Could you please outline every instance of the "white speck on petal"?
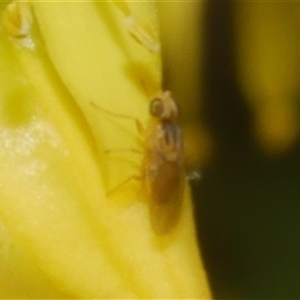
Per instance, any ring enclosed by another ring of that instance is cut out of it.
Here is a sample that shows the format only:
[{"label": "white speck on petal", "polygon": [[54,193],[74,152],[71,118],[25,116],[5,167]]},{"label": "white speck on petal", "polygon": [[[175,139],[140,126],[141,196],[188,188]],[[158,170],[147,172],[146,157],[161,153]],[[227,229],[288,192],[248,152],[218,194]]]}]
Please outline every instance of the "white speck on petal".
[{"label": "white speck on petal", "polygon": [[136,20],[133,16],[127,16],[125,19],[125,25],[130,34],[141,44],[145,47],[151,52],[159,52],[160,50],[160,46],[158,42],[146,31],[146,29],[141,26]]},{"label": "white speck on petal", "polygon": [[[2,152],[6,156],[2,159],[9,159],[18,163],[19,172],[27,176],[36,176],[42,173],[47,168],[47,164],[40,155],[45,149],[49,149],[49,154],[53,153],[53,149],[59,150],[63,156],[67,156],[68,154],[63,146],[63,142],[60,136],[50,124],[37,120],[33,120],[28,126],[0,129],[0,149],[3,148]],[[46,153],[42,155],[48,155],[46,150]]]},{"label": "white speck on petal", "polygon": [[7,5],[4,11],[2,18],[2,24],[5,31],[11,40],[16,43],[17,46],[21,48],[26,48],[32,50],[35,48],[35,43],[31,36],[32,24],[33,21],[32,14],[30,7],[30,3],[26,1],[21,2],[17,1],[13,1]]},{"label": "white speck on petal", "polygon": [[56,148],[60,146],[62,142],[61,138],[54,130],[50,125],[44,122],[34,121],[28,126],[0,130],[0,142],[5,149],[10,151],[11,154],[17,154],[21,156],[28,156],[32,154],[36,149],[39,144],[47,142],[51,147]]}]

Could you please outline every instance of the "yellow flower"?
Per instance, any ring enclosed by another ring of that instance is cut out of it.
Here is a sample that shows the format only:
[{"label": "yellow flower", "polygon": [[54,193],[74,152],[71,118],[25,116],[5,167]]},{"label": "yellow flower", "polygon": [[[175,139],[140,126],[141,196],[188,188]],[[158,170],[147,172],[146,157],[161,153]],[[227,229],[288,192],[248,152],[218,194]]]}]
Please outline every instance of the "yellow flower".
[{"label": "yellow flower", "polygon": [[[131,149],[143,150],[143,136],[137,131],[135,119],[146,129],[150,121],[149,106],[150,100],[161,88],[161,69],[156,6],[154,2],[133,3],[129,2],[42,2],[23,2],[1,3],[2,27],[0,34],[0,54],[1,58],[0,79],[0,157],[1,161],[0,184],[0,231],[1,245],[0,268],[0,298],[23,298],[187,298],[210,299],[205,273],[199,255],[195,235],[189,191],[186,187],[180,221],[171,232],[160,236],[155,233],[151,226],[148,206],[141,191],[142,182],[133,180],[123,185],[119,184],[127,178],[140,175],[142,158],[133,151],[120,151]],[[103,110],[134,118],[131,120],[116,116]]]},{"label": "yellow flower", "polygon": [[275,155],[283,155],[293,147],[299,136],[298,96],[299,84],[299,40],[298,36],[299,8],[295,3],[272,2],[254,2],[250,1],[246,3],[238,3],[236,11],[237,51],[239,79],[248,102],[253,112],[255,133],[259,143],[268,154]]}]

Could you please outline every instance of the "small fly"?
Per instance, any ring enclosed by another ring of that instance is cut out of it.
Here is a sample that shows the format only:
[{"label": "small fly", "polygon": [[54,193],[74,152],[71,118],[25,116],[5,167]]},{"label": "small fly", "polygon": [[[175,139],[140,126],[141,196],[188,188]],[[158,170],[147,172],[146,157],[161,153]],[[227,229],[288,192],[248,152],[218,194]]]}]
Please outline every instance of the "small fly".
[{"label": "small fly", "polygon": [[[153,118],[152,123],[146,132],[145,151],[135,151],[144,155],[141,176],[132,176],[117,186],[118,188],[132,179],[141,178],[146,188],[150,214],[150,219],[153,230],[158,235],[163,235],[168,233],[175,227],[179,220],[182,204],[185,178],[184,171],[183,142],[180,128],[177,123],[178,111],[178,107],[171,95],[170,91],[164,91],[150,101],[150,113]],[[141,124],[134,117],[130,117],[118,114],[102,109],[100,109],[113,115],[128,118],[135,120],[141,133]],[[95,107],[100,108],[93,103],[92,103]],[[128,151],[134,151],[133,148]],[[117,190],[114,187],[113,191]]]},{"label": "small fly", "polygon": [[150,217],[153,229],[158,235],[162,235],[171,231],[177,223],[180,215],[182,204],[185,177],[184,172],[183,142],[180,128],[176,121],[178,116],[178,108],[169,91],[162,92],[150,102],[150,113],[154,118],[154,123],[149,131],[146,142],[144,161],[144,174],[143,174],[148,192],[149,198]]}]

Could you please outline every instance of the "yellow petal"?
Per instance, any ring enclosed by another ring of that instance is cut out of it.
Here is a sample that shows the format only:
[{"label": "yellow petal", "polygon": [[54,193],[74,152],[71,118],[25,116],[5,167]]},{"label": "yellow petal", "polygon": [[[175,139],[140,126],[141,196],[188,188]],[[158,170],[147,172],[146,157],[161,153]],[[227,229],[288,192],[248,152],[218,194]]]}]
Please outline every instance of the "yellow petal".
[{"label": "yellow petal", "polygon": [[[139,196],[141,182],[133,182],[116,190],[112,197],[107,197],[107,192],[129,176],[141,174],[141,160],[131,151],[114,156],[106,154],[104,150],[140,148],[143,138],[137,130],[134,120],[123,120],[96,108],[92,103],[112,112],[134,117],[146,127],[149,121],[149,101],[154,92],[160,89],[161,76],[159,48],[151,47],[159,44],[157,26],[149,26],[157,23],[155,3],[142,5],[141,9],[123,2],[124,6],[111,2],[32,2],[32,21],[26,37],[17,37],[6,27],[6,36],[0,36],[0,55],[5,58],[5,65],[0,68],[0,96],[1,104],[0,133],[1,183],[0,198],[1,238],[6,247],[1,258],[0,297],[27,297],[120,298],[209,298],[209,292],[195,237],[190,196],[187,188],[184,198],[184,205],[179,224],[173,232],[161,237],[156,235],[151,226],[147,204]],[[148,25],[141,22],[146,11],[150,11]],[[127,18],[134,16],[134,27],[128,27]],[[1,9],[7,13],[6,9],[2,3]],[[5,18],[4,23],[10,22],[10,18]]]},{"label": "yellow petal", "polygon": [[241,82],[248,100],[254,111],[256,133],[260,143],[267,152],[274,154],[280,154],[286,152],[294,143],[299,134],[298,110],[296,101],[297,97],[299,81],[299,62],[298,58],[300,45],[298,35],[298,17],[295,13],[295,6],[287,3],[273,2],[265,3],[250,2],[246,3],[239,3],[236,10],[237,14],[237,21],[236,26],[238,34],[238,47],[239,71]]}]

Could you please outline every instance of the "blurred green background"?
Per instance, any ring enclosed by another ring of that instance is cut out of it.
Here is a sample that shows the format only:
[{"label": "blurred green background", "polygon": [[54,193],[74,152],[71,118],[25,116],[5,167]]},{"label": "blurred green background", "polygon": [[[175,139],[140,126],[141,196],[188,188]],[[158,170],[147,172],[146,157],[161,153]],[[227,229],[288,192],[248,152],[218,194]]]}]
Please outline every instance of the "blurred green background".
[{"label": "blurred green background", "polygon": [[[300,299],[300,147],[298,138],[289,149],[277,156],[265,152],[258,144],[253,133],[254,114],[239,83],[237,68],[237,54],[238,43],[235,19],[239,9],[235,3],[210,2],[206,7],[204,28],[205,36],[204,42],[203,109],[200,113],[215,140],[215,152],[212,159],[203,170],[203,180],[194,186],[196,213],[200,239],[213,293],[216,298],[261,299]],[[271,10],[274,3],[269,3],[269,9]],[[299,6],[299,2],[293,4]]]},{"label": "blurred green background", "polygon": [[[178,63],[165,50],[166,74],[166,86],[172,89],[182,109],[183,129],[189,128],[193,123],[198,125],[198,132],[206,132],[206,138],[194,136],[195,140],[199,139],[198,159],[187,157],[188,168],[192,169],[193,163],[189,164],[190,160],[198,162],[193,165],[200,169],[203,176],[201,181],[192,183],[199,241],[215,299],[300,299],[300,142],[299,138],[300,60],[300,2],[230,2],[213,1],[196,4],[185,4],[197,13],[185,17],[186,26],[194,22],[196,30],[182,32],[179,25],[173,27],[173,39],[178,41],[177,51],[182,53],[182,57],[177,56]],[[186,56],[196,49],[198,55],[191,64]],[[190,81],[196,83],[196,91],[188,85]],[[201,141],[206,150],[201,149]]]}]

